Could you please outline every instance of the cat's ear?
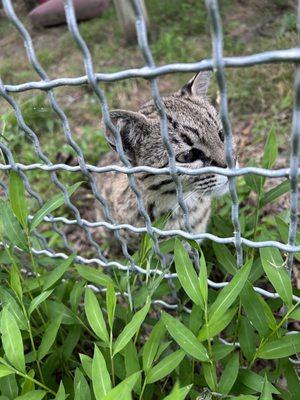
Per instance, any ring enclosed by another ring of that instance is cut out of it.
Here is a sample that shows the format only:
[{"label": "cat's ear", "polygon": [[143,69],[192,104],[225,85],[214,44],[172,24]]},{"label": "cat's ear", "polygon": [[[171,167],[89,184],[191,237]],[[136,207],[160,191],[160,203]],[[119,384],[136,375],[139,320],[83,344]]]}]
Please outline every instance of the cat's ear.
[{"label": "cat's ear", "polygon": [[[115,127],[119,130],[121,138],[124,151],[131,162],[134,163],[135,161],[135,148],[140,136],[143,132],[147,130],[149,123],[148,119],[141,113],[123,110],[114,110],[110,112],[110,117],[111,121]],[[111,130],[105,125],[105,135],[108,142],[112,148],[116,151],[116,145],[114,136]]]},{"label": "cat's ear", "polygon": [[185,95],[198,97],[202,97],[206,96],[207,92],[210,82],[211,76],[211,72],[209,71],[205,71],[197,73],[186,85],[185,84],[181,90],[181,95]]}]

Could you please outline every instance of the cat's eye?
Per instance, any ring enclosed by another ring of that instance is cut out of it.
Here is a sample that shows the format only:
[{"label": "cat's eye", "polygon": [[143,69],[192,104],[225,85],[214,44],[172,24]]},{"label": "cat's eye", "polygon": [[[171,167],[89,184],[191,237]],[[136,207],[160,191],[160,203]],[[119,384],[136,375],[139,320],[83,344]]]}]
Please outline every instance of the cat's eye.
[{"label": "cat's eye", "polygon": [[224,134],[223,130],[219,130],[218,133],[219,137],[222,142],[224,142]]},{"label": "cat's eye", "polygon": [[209,159],[202,150],[194,148],[186,152],[178,154],[176,157],[176,161],[177,161],[181,163],[189,163],[193,162],[197,160],[201,160],[201,161],[205,162],[209,161]]}]

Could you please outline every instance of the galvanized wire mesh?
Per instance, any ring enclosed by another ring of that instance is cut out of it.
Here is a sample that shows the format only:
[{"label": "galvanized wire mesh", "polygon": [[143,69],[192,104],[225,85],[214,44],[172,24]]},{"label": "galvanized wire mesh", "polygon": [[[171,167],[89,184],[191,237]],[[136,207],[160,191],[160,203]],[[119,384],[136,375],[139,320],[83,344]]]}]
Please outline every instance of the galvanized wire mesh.
[{"label": "galvanized wire mesh", "polygon": [[[72,0],[64,0],[66,17],[69,29],[82,54],[86,75],[78,77],[50,79],[38,61],[30,35],[15,13],[11,0],[3,0],[4,11],[23,39],[29,62],[40,77],[40,81],[14,85],[3,83],[0,79],[0,95],[13,109],[19,126],[33,144],[34,152],[42,162],[26,165],[16,162],[7,144],[0,141],[0,148],[10,163],[0,165],[0,171],[12,170],[17,172],[23,180],[28,194],[37,200],[38,204],[42,206],[42,198],[31,187],[25,171],[35,170],[49,171],[53,183],[62,191],[66,204],[74,218],[46,216],[45,222],[53,224],[53,229],[61,235],[65,248],[72,250],[72,246],[64,232],[60,231],[57,224],[77,225],[85,231],[87,239],[96,252],[96,257],[88,259],[78,255],[75,261],[86,264],[97,264],[103,267],[114,267],[128,272],[132,270],[142,274],[162,275],[169,280],[176,277],[176,273],[171,273],[166,270],[166,262],[158,243],[158,237],[168,237],[179,235],[187,239],[206,239],[225,244],[235,244],[238,268],[243,264],[243,254],[242,245],[254,248],[273,247],[288,253],[287,268],[291,274],[294,253],[300,251],[300,246],[296,244],[298,209],[298,190],[300,130],[300,47],[237,57],[223,57],[223,43],[221,19],[217,0],[206,0],[210,21],[213,50],[212,58],[200,62],[171,64],[157,67],[155,63],[148,44],[146,27],[139,0],[131,0],[136,16],[136,24],[138,43],[145,62],[145,67],[109,73],[96,73],[90,52],[78,29],[73,6]],[[234,162],[231,125],[229,121],[225,68],[243,68],[251,66],[277,62],[296,63],[295,100],[291,141],[290,167],[276,170],[255,167],[237,168]],[[221,97],[220,113],[225,135],[226,158],[229,169],[214,167],[205,167],[191,170],[176,165],[174,153],[168,134],[168,122],[156,78],[165,74],[184,72],[196,72],[210,70],[215,72]],[[153,99],[160,117],[162,138],[169,158],[169,166],[164,168],[154,168],[147,166],[132,167],[124,152],[119,130],[111,123],[106,97],[101,87],[101,82],[111,82],[138,77],[149,80]],[[284,244],[277,241],[253,241],[242,237],[239,221],[239,209],[235,177],[249,174],[253,174],[271,178],[290,177],[291,186],[290,197],[291,202],[288,242]],[[68,119],[56,98],[54,88],[83,85],[89,83],[101,106],[104,122],[114,135],[117,151],[123,166],[113,165],[102,167],[94,166],[86,163],[83,151],[76,142],[70,128]],[[188,209],[184,201],[180,178],[180,174],[196,175],[205,173],[217,173],[228,177],[232,206],[232,220],[234,233],[232,237],[221,238],[209,233],[194,233],[191,229]],[[25,122],[19,105],[11,94],[24,92],[30,90],[46,91],[51,106],[61,122],[66,140],[76,153],[79,165],[53,164],[43,151],[37,135]],[[155,174],[170,175],[175,183],[178,202],[183,212],[185,224],[185,230],[164,230],[154,227],[144,205],[142,196],[137,186],[135,175],[141,172]],[[112,171],[127,174],[129,186],[137,197],[138,209],[145,222],[145,226],[139,227],[128,224],[117,223],[110,214],[109,205],[101,193],[101,189],[96,184],[94,174]],[[104,210],[105,221],[92,222],[82,218],[78,209],[71,201],[66,187],[58,177],[57,172],[61,171],[80,172],[86,177],[95,198]],[[126,242],[119,232],[124,229],[140,234],[147,232],[153,240],[154,250],[162,264],[162,270],[156,269],[147,270],[136,264],[128,250]],[[127,266],[116,260],[108,260],[104,255],[91,230],[97,227],[105,227],[113,231],[116,239],[120,243],[124,256],[129,261]],[[36,255],[46,255],[53,258],[67,258],[67,254],[54,251],[40,233],[34,232],[42,249],[32,249]],[[278,298],[278,294],[257,287],[253,288],[265,297]],[[216,289],[224,287],[227,283],[218,283],[208,280],[209,285]],[[173,308],[177,306],[156,300],[162,306]],[[1,181],[1,186],[6,193],[6,183]],[[293,296],[294,301],[300,301],[299,297]]]}]

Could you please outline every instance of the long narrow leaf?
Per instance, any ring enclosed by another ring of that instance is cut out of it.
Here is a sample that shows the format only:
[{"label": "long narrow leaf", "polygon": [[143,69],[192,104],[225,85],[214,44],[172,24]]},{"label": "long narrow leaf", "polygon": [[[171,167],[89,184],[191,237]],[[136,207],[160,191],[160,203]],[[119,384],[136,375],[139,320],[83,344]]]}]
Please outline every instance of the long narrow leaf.
[{"label": "long narrow leaf", "polygon": [[203,302],[200,290],[198,279],[192,263],[186,250],[180,240],[176,239],[175,242],[175,249],[174,253],[175,259],[175,266],[178,278],[183,288],[191,300],[196,304],[203,307]]},{"label": "long narrow leaf", "polygon": [[276,248],[265,247],[260,249],[260,253],[263,267],[270,281],[279,295],[287,306],[290,307],[292,306],[292,286],[290,278],[286,270],[279,250]]},{"label": "long narrow leaf", "polygon": [[[30,224],[30,229],[31,231],[35,229],[40,223],[43,219],[46,216],[64,204],[64,197],[63,193],[59,193],[46,202],[43,206],[35,215],[32,220]],[[83,182],[79,182],[67,188],[68,195],[71,196],[82,183]]]},{"label": "long narrow leaf", "polygon": [[91,327],[98,337],[106,343],[109,344],[109,337],[103,315],[96,296],[92,291],[92,290],[87,287],[85,293],[85,312],[89,323]]},{"label": "long narrow leaf", "polygon": [[3,227],[3,231],[2,234],[14,245],[25,251],[28,249],[27,241],[24,233],[19,222],[13,213],[8,203],[0,199],[0,220]]},{"label": "long narrow leaf", "polygon": [[215,301],[212,305],[209,310],[209,324],[212,324],[220,319],[237,298],[243,288],[246,281],[249,275],[252,264],[252,260],[246,262],[245,266],[240,269],[235,275],[228,285],[223,288],[218,295],[217,299]]},{"label": "long narrow leaf", "polygon": [[238,353],[234,353],[229,360],[226,365],[223,373],[219,382],[219,389],[222,394],[228,394],[233,386],[237,378],[239,370],[239,355]]},{"label": "long narrow leaf", "polygon": [[163,378],[168,375],[180,364],[183,359],[185,355],[185,352],[183,350],[179,350],[167,356],[151,369],[147,375],[147,383],[153,383]]},{"label": "long narrow leaf", "polygon": [[1,325],[2,341],[4,352],[7,358],[14,367],[18,370],[24,373],[25,371],[25,363],[24,350],[21,332],[13,315],[8,311],[7,307],[5,307],[2,312]]},{"label": "long narrow leaf", "polygon": [[150,301],[147,301],[147,302],[142,309],[137,312],[133,317],[132,319],[125,327],[118,337],[115,343],[113,353],[114,355],[121,351],[127,344],[136,333],[139,329],[144,320],[145,319],[150,307]]},{"label": "long narrow leaf", "polygon": [[296,333],[298,334],[288,335],[276,340],[267,343],[258,351],[257,356],[263,359],[275,359],[287,357],[300,352],[300,333]]},{"label": "long narrow leaf", "polygon": [[27,227],[28,223],[28,212],[25,195],[24,183],[22,179],[19,174],[14,171],[10,171],[9,178],[9,197],[12,209],[19,222],[23,228]]},{"label": "long narrow leaf", "polygon": [[73,261],[75,257],[75,254],[74,254],[70,256],[65,260],[64,260],[56,267],[42,278],[44,283],[43,286],[43,290],[47,290],[63,277],[63,276],[70,266]]},{"label": "long narrow leaf", "polygon": [[126,399],[130,399],[131,397],[131,393],[138,380],[140,376],[141,372],[136,372],[130,376],[125,379],[114,388],[109,391],[102,399],[103,400],[109,400]]},{"label": "long narrow leaf", "polygon": [[103,398],[111,389],[111,382],[109,373],[107,369],[106,363],[104,357],[96,345],[95,348],[92,366],[92,381],[95,398],[98,400],[103,400]]},{"label": "long narrow leaf", "polygon": [[146,373],[151,367],[157,353],[159,346],[164,335],[166,330],[165,329],[165,325],[164,327],[163,321],[160,320],[154,327],[150,335],[143,348],[143,368]]},{"label": "long narrow leaf", "polygon": [[205,348],[190,330],[178,320],[163,311],[162,315],[162,319],[166,327],[170,334],[173,338],[181,347],[184,351],[196,359],[200,361],[209,361],[209,357],[207,352]]}]

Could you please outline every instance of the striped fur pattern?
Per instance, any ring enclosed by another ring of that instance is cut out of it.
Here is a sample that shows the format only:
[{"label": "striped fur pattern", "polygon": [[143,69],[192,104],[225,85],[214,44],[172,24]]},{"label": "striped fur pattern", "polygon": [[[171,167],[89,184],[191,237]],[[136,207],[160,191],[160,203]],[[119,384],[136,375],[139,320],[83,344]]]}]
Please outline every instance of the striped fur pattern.
[{"label": "striped fur pattern", "polygon": [[[206,97],[206,93],[209,83],[210,73],[204,72],[198,74],[179,91],[163,98],[168,120],[169,137],[174,150],[177,165],[191,169],[207,166],[227,167],[225,158],[224,139],[221,122],[216,110],[210,103]],[[160,168],[168,166],[168,155],[162,140],[160,130],[160,120],[152,100],[142,106],[138,112],[120,110],[112,111],[110,115],[113,123],[117,126],[120,132],[125,153],[133,166],[144,165]],[[184,229],[183,215],[177,201],[175,184],[169,175],[155,175],[147,173],[135,174],[138,186],[143,196],[144,203],[152,222],[164,215],[170,215],[165,229]],[[198,233],[205,231],[210,214],[212,196],[221,195],[227,191],[227,177],[213,174],[206,174],[193,176],[181,175],[184,197],[190,213],[190,221],[193,231]],[[97,174],[97,179],[100,190],[109,203],[111,214],[118,223],[126,223],[138,226],[145,226],[145,222],[139,213],[135,194],[131,191],[126,174],[112,172],[104,174]],[[121,233],[126,240],[130,249],[135,250],[138,244],[138,235],[124,229]],[[117,152],[110,152],[104,156],[99,165],[120,164]],[[112,251],[119,250],[114,246],[115,240],[112,232],[104,228],[102,233],[110,242]],[[112,133],[108,131],[106,136],[113,149],[115,149]],[[97,220],[103,219],[102,210],[97,206]]]}]

